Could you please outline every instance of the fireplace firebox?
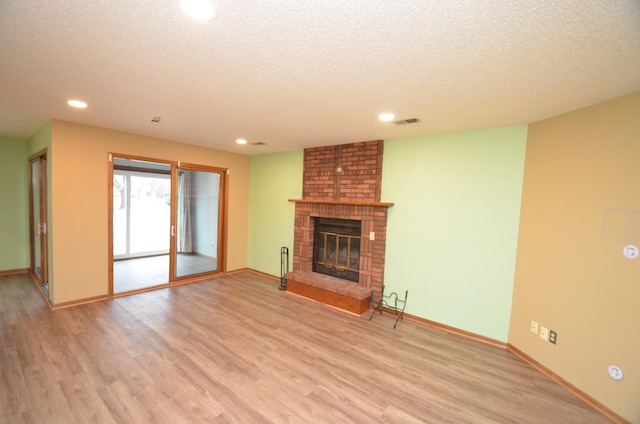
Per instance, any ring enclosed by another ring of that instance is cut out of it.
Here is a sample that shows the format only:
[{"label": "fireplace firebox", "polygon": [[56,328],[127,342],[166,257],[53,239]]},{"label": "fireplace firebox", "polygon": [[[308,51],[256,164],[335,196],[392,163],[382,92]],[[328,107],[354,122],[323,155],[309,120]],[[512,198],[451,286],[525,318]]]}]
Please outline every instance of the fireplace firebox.
[{"label": "fireplace firebox", "polygon": [[314,242],[313,271],[355,282],[359,281],[361,228],[361,221],[354,220],[314,217]]}]

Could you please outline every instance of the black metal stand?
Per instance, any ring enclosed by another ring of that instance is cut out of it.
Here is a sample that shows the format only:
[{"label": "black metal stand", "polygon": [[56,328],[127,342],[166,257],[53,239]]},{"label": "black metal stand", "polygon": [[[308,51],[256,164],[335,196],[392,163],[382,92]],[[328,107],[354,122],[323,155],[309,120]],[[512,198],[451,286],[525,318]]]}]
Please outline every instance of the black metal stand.
[{"label": "black metal stand", "polygon": [[287,247],[281,247],[281,283],[278,290],[287,290],[287,282],[285,276],[289,269],[289,253]]},{"label": "black metal stand", "polygon": [[397,294],[398,293],[393,292],[387,296],[384,293],[385,286],[383,284],[381,293],[380,298],[369,318],[370,321],[373,317],[376,311],[380,312],[381,315],[384,309],[392,313],[397,316],[393,327],[395,331],[395,329],[399,320],[403,320],[403,315],[408,295],[408,289],[405,293],[404,299],[400,299]]}]

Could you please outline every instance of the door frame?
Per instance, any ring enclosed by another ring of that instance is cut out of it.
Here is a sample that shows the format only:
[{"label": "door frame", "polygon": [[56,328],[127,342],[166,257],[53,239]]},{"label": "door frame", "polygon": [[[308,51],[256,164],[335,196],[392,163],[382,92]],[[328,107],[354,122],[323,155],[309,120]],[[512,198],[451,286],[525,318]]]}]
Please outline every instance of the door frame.
[{"label": "door frame", "polygon": [[[28,157],[29,205],[29,235],[30,239],[29,244],[30,263],[29,272],[32,278],[37,284],[39,289],[51,305],[51,295],[52,289],[50,285],[49,270],[49,235],[50,229],[48,223],[48,175],[47,150],[46,148]],[[35,217],[34,204],[34,187],[33,163],[37,163],[38,171],[38,179],[37,183],[38,189],[39,214],[38,221],[38,228],[35,228],[34,221]],[[39,237],[40,263],[40,277],[36,273],[36,259],[34,242],[35,236]]]},{"label": "door frame", "polygon": [[172,191],[171,214],[172,229],[170,253],[172,259],[176,257],[177,244],[176,240],[177,230],[177,204],[178,182],[178,169],[193,171],[212,172],[220,174],[220,180],[218,210],[218,244],[217,255],[218,267],[217,271],[211,273],[191,275],[180,277],[176,275],[176,265],[174,260],[170,261],[170,281],[174,283],[181,283],[201,280],[207,278],[211,275],[226,273],[227,222],[228,186],[228,169],[211,166],[187,163],[177,162],[175,167],[172,167]]},{"label": "door frame", "polygon": [[[227,221],[228,189],[228,169],[204,165],[186,163],[134,155],[109,152],[107,157],[108,165],[107,197],[108,217],[108,294],[109,298],[117,297],[147,291],[208,279],[212,276],[226,272]],[[171,165],[171,199],[170,226],[167,230],[170,234],[170,246],[169,279],[168,283],[132,291],[120,293],[114,293],[113,216],[113,187],[114,165],[113,158],[117,158],[159,163]],[[176,232],[177,210],[177,176],[178,168],[200,171],[216,172],[220,174],[220,185],[218,219],[218,270],[214,272],[176,278],[175,273]]]}]

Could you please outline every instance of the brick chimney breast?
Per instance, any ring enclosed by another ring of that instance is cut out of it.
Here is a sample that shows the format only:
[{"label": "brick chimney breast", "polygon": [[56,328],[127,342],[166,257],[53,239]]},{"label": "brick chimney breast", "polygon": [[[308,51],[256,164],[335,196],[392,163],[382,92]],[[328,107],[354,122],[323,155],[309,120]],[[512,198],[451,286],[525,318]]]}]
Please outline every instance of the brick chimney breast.
[{"label": "brick chimney breast", "polygon": [[296,203],[293,258],[293,271],[312,272],[314,243],[314,218],[319,217],[361,221],[361,234],[359,279],[358,284],[362,287],[380,292],[383,283],[385,254],[387,211],[393,203],[380,203],[382,170],[383,140],[375,140],[363,142],[332,146],[309,148],[304,150],[303,187],[303,196],[301,200],[289,199]]},{"label": "brick chimney breast", "polygon": [[381,188],[382,157],[384,144],[382,140],[371,141],[332,146],[309,148],[304,150],[303,193],[303,200],[322,200],[372,202],[380,202]]}]

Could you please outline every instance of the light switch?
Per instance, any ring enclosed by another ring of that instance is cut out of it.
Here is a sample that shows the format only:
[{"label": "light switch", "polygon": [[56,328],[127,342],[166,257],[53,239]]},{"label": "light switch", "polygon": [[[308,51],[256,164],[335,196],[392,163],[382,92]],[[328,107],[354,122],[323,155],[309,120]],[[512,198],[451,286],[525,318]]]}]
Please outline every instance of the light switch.
[{"label": "light switch", "polygon": [[374,239],[375,241],[375,232],[370,232],[369,237],[369,239],[373,241]]}]

